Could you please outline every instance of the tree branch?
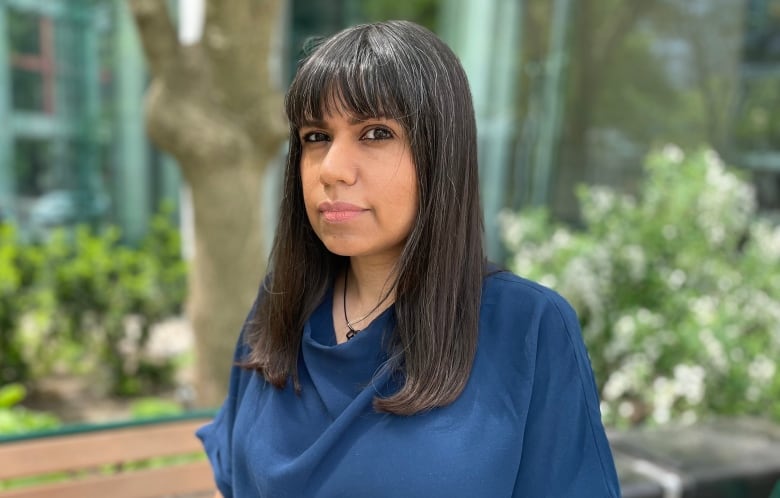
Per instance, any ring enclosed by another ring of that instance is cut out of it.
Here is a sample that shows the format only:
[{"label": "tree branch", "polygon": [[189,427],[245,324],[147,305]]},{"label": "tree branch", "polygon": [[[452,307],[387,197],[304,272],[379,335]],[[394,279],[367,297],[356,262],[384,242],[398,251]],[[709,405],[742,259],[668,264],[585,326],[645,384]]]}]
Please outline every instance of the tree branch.
[{"label": "tree branch", "polygon": [[152,74],[165,79],[167,73],[169,73],[179,59],[181,48],[175,28],[165,4],[165,0],[128,0],[131,11],[135,18],[143,48]]},{"label": "tree branch", "polygon": [[212,69],[211,73],[216,83],[215,87],[231,90],[214,96],[215,100],[233,113],[233,118],[246,125],[252,136],[259,137],[281,130],[282,117],[281,106],[275,109],[280,101],[281,89],[275,87],[269,64],[269,57],[276,51],[273,42],[280,25],[283,1],[279,0],[233,0],[229,1],[207,0],[202,49]]}]

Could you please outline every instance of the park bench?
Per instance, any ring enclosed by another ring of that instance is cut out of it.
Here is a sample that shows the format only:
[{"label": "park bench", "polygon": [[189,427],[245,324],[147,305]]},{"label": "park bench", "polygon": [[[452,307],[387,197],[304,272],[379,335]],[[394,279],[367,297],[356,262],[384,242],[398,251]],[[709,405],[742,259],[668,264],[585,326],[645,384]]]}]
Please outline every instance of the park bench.
[{"label": "park bench", "polygon": [[76,426],[29,435],[0,438],[0,498],[111,498],[212,497],[215,489],[211,471],[199,441],[194,435],[194,431],[213,417],[214,412],[193,412],[186,415],[122,423]]}]

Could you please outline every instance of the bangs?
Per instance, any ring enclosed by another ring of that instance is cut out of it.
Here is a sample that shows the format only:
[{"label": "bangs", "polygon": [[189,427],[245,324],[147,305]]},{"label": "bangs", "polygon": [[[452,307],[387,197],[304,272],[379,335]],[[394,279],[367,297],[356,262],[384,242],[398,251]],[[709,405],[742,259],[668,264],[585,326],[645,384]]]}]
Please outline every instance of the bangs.
[{"label": "bangs", "polygon": [[409,88],[404,88],[404,78],[399,78],[399,74],[406,74],[393,51],[372,43],[368,25],[364,30],[356,30],[346,35],[332,38],[315,48],[312,54],[302,61],[286,97],[285,106],[288,119],[294,128],[300,128],[304,123],[320,121],[325,114],[343,114],[359,119],[388,118],[405,123],[409,115]]}]

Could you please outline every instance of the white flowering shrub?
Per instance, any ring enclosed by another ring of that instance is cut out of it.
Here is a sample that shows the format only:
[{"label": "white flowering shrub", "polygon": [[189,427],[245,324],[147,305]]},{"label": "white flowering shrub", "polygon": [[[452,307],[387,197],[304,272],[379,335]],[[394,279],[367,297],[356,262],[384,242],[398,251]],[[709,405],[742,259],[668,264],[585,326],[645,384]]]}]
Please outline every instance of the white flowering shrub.
[{"label": "white flowering shrub", "polygon": [[511,255],[509,265],[512,270],[556,289],[577,309],[601,393],[604,422],[616,426],[692,422],[705,415],[760,414],[780,421],[780,256],[780,227],[758,217],[753,188],[728,169],[714,152],[707,150],[687,155],[673,145],[648,155],[642,187],[636,198],[601,187],[582,187],[579,192],[585,229],[577,231],[551,223],[545,210],[501,214],[502,235]]}]

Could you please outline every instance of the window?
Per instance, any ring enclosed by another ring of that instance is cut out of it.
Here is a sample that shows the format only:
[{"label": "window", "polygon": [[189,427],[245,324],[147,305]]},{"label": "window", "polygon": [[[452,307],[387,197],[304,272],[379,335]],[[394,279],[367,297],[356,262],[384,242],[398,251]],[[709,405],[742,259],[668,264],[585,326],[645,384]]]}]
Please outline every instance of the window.
[{"label": "window", "polygon": [[14,110],[23,111],[42,112],[52,115],[55,111],[55,74],[54,51],[54,32],[53,23],[50,18],[34,13],[8,9],[9,38],[11,57],[12,85],[12,105]]}]

